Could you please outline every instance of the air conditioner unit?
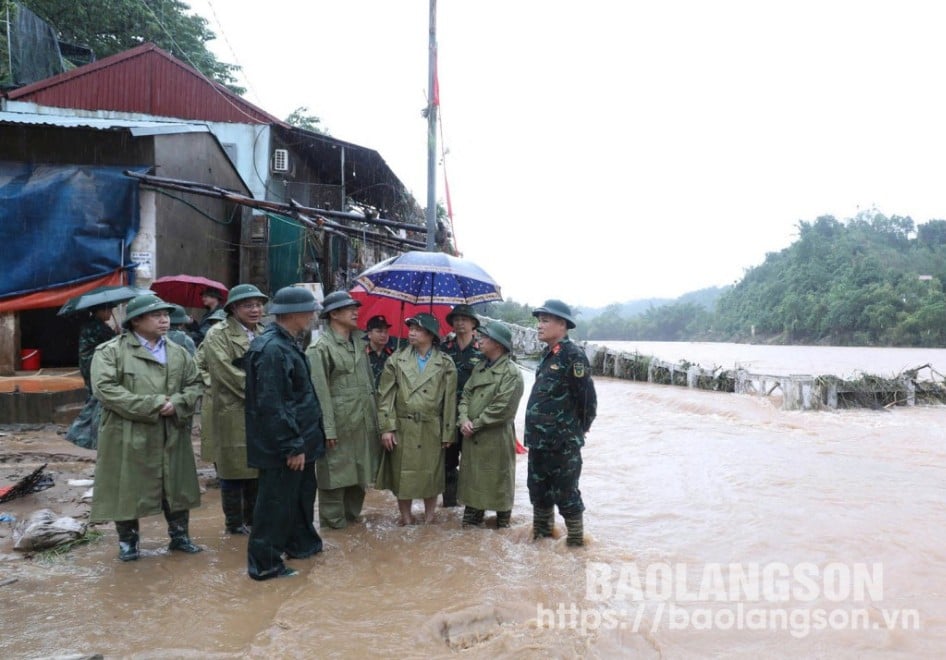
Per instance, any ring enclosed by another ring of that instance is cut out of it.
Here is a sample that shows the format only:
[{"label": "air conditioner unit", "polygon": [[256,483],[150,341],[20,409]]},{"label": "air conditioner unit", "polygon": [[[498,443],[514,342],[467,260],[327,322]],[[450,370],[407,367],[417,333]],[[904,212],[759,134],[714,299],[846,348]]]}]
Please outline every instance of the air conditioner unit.
[{"label": "air conditioner unit", "polygon": [[289,172],[289,154],[287,149],[275,149],[273,153],[272,169],[276,172]]}]

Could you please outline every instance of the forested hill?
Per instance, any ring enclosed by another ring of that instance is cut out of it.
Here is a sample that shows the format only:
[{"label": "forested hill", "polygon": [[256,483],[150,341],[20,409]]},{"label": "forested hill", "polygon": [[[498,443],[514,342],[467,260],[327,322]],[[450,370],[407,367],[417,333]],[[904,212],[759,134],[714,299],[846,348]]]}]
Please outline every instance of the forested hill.
[{"label": "forested hill", "polygon": [[877,213],[864,213],[843,223],[828,215],[811,222],[799,222],[799,239],[779,253],[769,254],[761,265],[749,270],[741,281],[718,301],[712,332],[739,338],[748,337],[754,324],[756,336],[781,337],[787,343],[830,343],[835,344],[925,346],[942,345],[946,339],[946,299],[942,288],[946,277],[946,220],[932,220],[916,227],[909,217],[887,216]]},{"label": "forested hill", "polygon": [[780,252],[768,254],[762,264],[748,270],[743,279],[720,295],[713,310],[682,300],[652,308],[637,316],[623,317],[615,305],[577,328],[586,339],[691,340],[744,341],[754,337],[756,341],[808,344],[929,346],[946,346],[946,298],[942,289],[946,278],[946,220],[932,220],[916,227],[911,218],[868,212],[844,221],[825,215],[812,222],[799,222],[799,239]]}]

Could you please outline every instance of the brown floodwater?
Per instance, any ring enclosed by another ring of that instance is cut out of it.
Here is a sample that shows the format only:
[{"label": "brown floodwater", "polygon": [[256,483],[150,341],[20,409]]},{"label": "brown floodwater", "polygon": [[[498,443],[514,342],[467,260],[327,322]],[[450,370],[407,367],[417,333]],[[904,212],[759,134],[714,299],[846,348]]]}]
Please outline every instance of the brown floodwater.
[{"label": "brown floodwater", "polygon": [[[0,588],[0,656],[18,658],[95,652],[114,657],[536,657],[941,657],[946,650],[946,447],[943,440],[946,407],[897,408],[890,411],[785,412],[766,399],[597,378],[600,414],[587,440],[581,485],[586,504],[586,548],[567,549],[562,537],[535,543],[530,540],[531,511],[525,486],[525,456],[518,457],[516,502],[512,529],[497,531],[489,513],[486,529],[460,529],[461,509],[440,510],[436,525],[396,527],[396,505],[389,493],[369,493],[365,524],[323,533],[326,550],[315,558],[290,562],[301,574],[258,584],[246,576],[245,538],[223,535],[218,490],[208,490],[202,507],[192,512],[192,534],[207,550],[200,555],[167,554],[163,520],[158,516],[142,520],[142,560],[119,563],[114,527],[103,525],[106,537],[52,562],[4,562],[4,574],[20,580]],[[704,572],[730,577],[753,567],[807,567],[823,578],[816,589],[775,600],[712,590],[697,594]],[[649,589],[627,592],[628,576],[682,566],[687,572],[672,594]],[[868,595],[828,593],[836,576],[865,565],[874,570]],[[818,627],[817,610],[830,620]],[[741,622],[738,609],[755,613]]]}]

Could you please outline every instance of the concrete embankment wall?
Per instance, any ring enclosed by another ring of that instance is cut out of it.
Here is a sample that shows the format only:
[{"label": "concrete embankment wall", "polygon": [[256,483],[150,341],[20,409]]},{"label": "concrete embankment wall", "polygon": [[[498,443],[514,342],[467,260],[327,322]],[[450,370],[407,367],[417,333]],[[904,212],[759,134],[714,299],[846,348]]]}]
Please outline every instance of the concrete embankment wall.
[{"label": "concrete embankment wall", "polygon": [[[913,406],[917,403],[946,404],[946,387],[941,383],[917,380],[914,374],[907,374],[891,379],[885,379],[865,376],[855,381],[844,380],[833,376],[817,376],[805,374],[781,375],[755,373],[742,369],[725,370],[721,368],[710,370],[684,360],[676,363],[666,362],[652,356],[623,352],[587,342],[581,342],[596,375],[649,383],[671,385],[715,391],[770,397],[786,410],[812,410],[854,407],[887,408],[897,405]],[[538,341],[535,328],[506,324],[512,330],[515,354],[523,356],[534,356],[542,351],[545,345]]]}]

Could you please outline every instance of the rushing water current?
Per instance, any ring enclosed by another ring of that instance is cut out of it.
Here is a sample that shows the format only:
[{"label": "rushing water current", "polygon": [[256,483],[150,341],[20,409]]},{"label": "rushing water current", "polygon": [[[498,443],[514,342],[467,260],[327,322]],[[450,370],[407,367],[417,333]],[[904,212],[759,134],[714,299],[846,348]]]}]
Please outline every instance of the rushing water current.
[{"label": "rushing water current", "polygon": [[[169,657],[538,657],[832,657],[942,657],[946,650],[946,466],[943,407],[900,407],[887,411],[784,412],[768,399],[598,378],[599,414],[585,446],[582,480],[587,547],[566,549],[563,537],[532,543],[524,456],[518,456],[516,502],[511,530],[495,530],[491,513],[485,529],[461,529],[461,509],[440,510],[436,524],[397,528],[395,503],[389,493],[369,493],[366,522],[343,531],[322,531],[327,550],[316,558],[291,562],[301,575],[257,584],[246,576],[245,538],[223,535],[218,490],[210,489],[193,516],[192,533],[207,550],[196,556],[168,555],[161,517],[142,520],[144,558],[126,565],[118,561],[114,529],[108,525],[105,538],[48,565],[31,567],[18,582],[0,588],[0,656],[23,657],[97,652],[110,656]],[[709,366],[751,361],[761,373],[892,372],[929,363],[946,370],[946,350],[903,352],[897,349],[771,349],[725,345],[649,344],[640,351],[670,360],[683,358]]]}]

